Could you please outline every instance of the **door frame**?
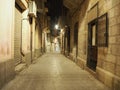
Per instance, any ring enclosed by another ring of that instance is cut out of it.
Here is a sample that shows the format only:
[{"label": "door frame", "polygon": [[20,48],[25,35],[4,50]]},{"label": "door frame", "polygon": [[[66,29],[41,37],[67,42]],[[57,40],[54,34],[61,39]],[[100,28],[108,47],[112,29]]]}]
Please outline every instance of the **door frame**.
[{"label": "door frame", "polygon": [[[88,66],[91,70],[96,71],[97,61],[98,50],[97,43],[97,37],[98,23],[98,19],[94,19],[94,20],[88,23],[88,48],[87,52],[88,50],[87,55],[87,68]],[[92,45],[92,32],[93,28],[92,30],[93,26],[95,26],[95,31],[96,29],[95,36],[95,45]],[[92,56],[93,52],[94,54],[94,57],[92,57],[93,55]],[[95,52],[96,52],[95,54],[94,52]]]}]

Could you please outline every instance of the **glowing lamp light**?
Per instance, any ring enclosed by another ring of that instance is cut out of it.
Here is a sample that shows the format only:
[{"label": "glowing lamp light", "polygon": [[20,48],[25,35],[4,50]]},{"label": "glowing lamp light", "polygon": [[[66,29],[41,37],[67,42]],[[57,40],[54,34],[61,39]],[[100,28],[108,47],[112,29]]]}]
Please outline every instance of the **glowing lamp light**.
[{"label": "glowing lamp light", "polygon": [[63,32],[63,29],[61,29],[61,32]]},{"label": "glowing lamp light", "polygon": [[59,26],[57,25],[55,25],[55,29],[58,29]]}]

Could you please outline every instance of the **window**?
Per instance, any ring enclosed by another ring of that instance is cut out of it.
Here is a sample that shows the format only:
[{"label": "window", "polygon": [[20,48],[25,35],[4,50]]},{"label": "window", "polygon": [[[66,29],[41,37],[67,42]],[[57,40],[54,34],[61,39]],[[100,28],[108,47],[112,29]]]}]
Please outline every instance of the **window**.
[{"label": "window", "polygon": [[95,24],[92,28],[92,46],[95,46],[96,44],[96,26]]},{"label": "window", "polygon": [[107,13],[103,15],[98,18],[98,24],[97,37],[97,46],[101,47],[105,47],[103,46],[107,47],[108,45],[108,29],[107,24],[108,26],[107,19]]}]

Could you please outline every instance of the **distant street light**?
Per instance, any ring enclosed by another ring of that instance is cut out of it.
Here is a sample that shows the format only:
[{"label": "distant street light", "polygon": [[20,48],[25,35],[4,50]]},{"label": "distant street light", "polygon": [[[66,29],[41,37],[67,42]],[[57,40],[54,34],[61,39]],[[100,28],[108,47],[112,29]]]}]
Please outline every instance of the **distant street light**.
[{"label": "distant street light", "polygon": [[56,23],[55,28],[55,29],[59,29],[57,28],[59,27]]}]

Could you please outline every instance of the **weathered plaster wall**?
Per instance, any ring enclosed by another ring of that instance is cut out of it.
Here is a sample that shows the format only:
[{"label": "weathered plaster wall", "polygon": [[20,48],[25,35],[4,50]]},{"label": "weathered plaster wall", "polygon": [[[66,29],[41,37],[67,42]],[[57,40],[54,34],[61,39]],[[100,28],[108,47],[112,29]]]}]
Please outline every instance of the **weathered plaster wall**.
[{"label": "weathered plaster wall", "polygon": [[7,82],[13,78],[15,74],[14,69],[14,59],[13,61],[14,55],[14,40],[13,42],[14,38],[14,8],[15,4],[14,2],[16,1],[12,0],[3,0],[2,2],[1,0],[0,7],[0,88]]},{"label": "weathered plaster wall", "polygon": [[0,56],[1,58],[0,59],[4,58],[9,59],[7,58],[12,58],[13,57],[12,46],[12,39],[13,39],[11,31],[12,32],[13,32],[14,26],[14,20],[13,22],[14,18],[14,11],[13,4],[14,6],[14,1],[9,0],[11,1],[4,0],[6,1],[1,1],[0,10],[0,14],[1,12],[0,17],[0,31],[1,29],[0,34]]}]

